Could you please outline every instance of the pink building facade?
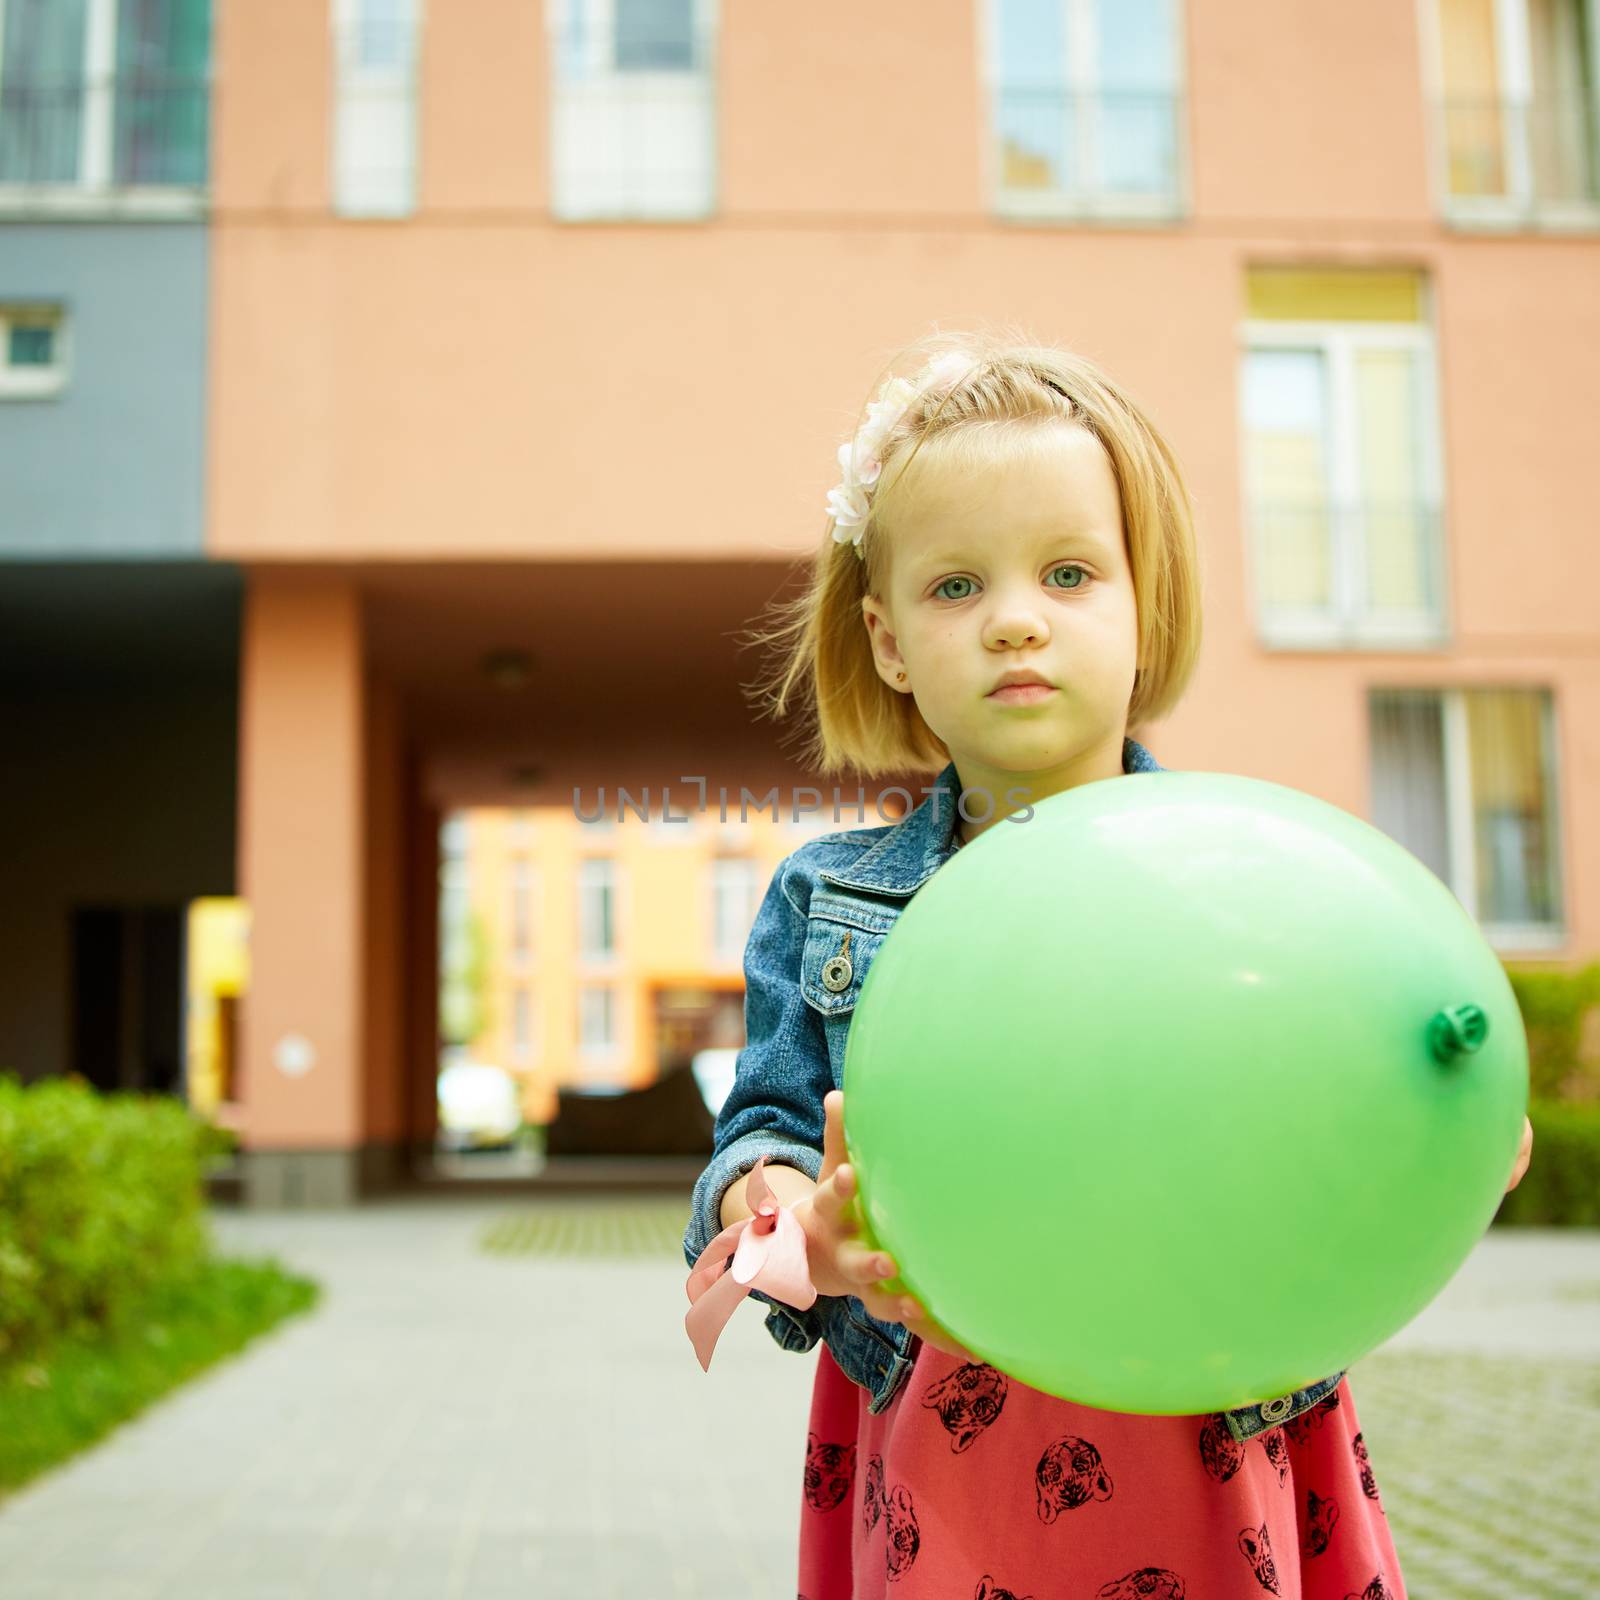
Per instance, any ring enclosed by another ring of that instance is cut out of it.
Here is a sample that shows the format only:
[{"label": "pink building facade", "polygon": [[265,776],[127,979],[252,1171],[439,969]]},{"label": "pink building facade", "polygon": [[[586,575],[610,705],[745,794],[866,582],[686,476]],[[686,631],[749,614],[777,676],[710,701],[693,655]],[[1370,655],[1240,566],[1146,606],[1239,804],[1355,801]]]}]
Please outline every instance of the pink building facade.
[{"label": "pink building facade", "polygon": [[239,889],[253,908],[252,987],[242,1015],[249,1192],[260,1201],[349,1199],[393,1176],[432,1129],[438,817],[451,806],[568,804],[574,788],[791,787],[813,781],[739,694],[757,666],[733,641],[822,537],[835,452],[894,350],[934,327],[1010,323],[1099,360],[1154,412],[1184,462],[1199,511],[1208,631],[1194,687],[1168,724],[1138,731],[1166,766],[1238,772],[1299,787],[1385,826],[1451,884],[1507,960],[1574,965],[1600,952],[1600,547],[1588,478],[1600,312],[1593,13],[1581,0],[1359,0],[1334,8],[1298,0],[904,0],[782,8],[736,0],[288,0],[226,9],[216,28],[205,549],[245,573],[239,721]]}]

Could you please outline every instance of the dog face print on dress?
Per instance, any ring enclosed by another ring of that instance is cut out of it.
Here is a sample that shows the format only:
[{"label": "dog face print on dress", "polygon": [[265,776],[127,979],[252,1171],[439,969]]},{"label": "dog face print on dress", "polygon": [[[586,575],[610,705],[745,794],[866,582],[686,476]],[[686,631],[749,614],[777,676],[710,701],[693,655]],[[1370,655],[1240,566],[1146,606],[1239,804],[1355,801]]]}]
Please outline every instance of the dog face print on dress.
[{"label": "dog face print on dress", "polygon": [[997,1586],[991,1576],[985,1574],[980,1580],[974,1595],[974,1600],[1032,1600],[1032,1596],[1019,1596],[1008,1590]]},{"label": "dog face print on dress", "polygon": [[1344,1600],[1394,1600],[1393,1593],[1385,1584],[1381,1573],[1375,1575],[1365,1589],[1358,1594],[1348,1594]]},{"label": "dog face print on dress", "polygon": [[1328,1548],[1340,1513],[1336,1500],[1319,1496],[1313,1491],[1308,1490],[1302,1554],[1309,1559],[1322,1555]]},{"label": "dog face print on dress", "polygon": [[1379,1503],[1381,1511],[1381,1502],[1365,1445],[1363,1433],[1357,1433],[1352,1442],[1352,1449],[1358,1467],[1361,1485],[1364,1493],[1368,1498]]},{"label": "dog face print on dress", "polygon": [[1303,1445],[1314,1429],[1320,1429],[1327,1415],[1338,1408],[1340,1402],[1339,1391],[1335,1389],[1300,1416],[1291,1419],[1282,1425],[1291,1440],[1297,1445]]},{"label": "dog face print on dress", "polygon": [[884,1502],[884,1514],[886,1525],[886,1558],[887,1578],[892,1581],[904,1576],[916,1559],[920,1545],[920,1534],[910,1491],[902,1485],[896,1485]]},{"label": "dog face print on dress", "polygon": [[873,1453],[869,1458],[865,1474],[862,1504],[863,1533],[869,1533],[879,1520],[885,1499],[883,1466],[881,1457]]},{"label": "dog face print on dress", "polygon": [[1281,1428],[1274,1428],[1261,1436],[1264,1450],[1270,1464],[1276,1469],[1280,1487],[1286,1484],[1289,1470],[1288,1447]]},{"label": "dog face print on dress", "polygon": [[855,1445],[830,1444],[820,1441],[814,1433],[808,1433],[808,1447],[805,1467],[804,1490],[806,1502],[816,1511],[831,1510],[843,1502],[854,1480]]},{"label": "dog face print on dress", "polygon": [[937,1410],[943,1425],[951,1436],[951,1450],[956,1453],[964,1452],[980,1434],[997,1419],[1004,1405],[1008,1379],[986,1363],[965,1363],[936,1383],[929,1385],[924,1394],[922,1404]]},{"label": "dog face print on dress", "polygon": [[1104,1501],[1112,1497],[1113,1485],[1097,1448],[1087,1440],[1069,1435],[1055,1441],[1046,1448],[1036,1468],[1037,1513],[1043,1523],[1053,1523],[1060,1512],[1084,1506],[1091,1500]]},{"label": "dog face print on dress", "polygon": [[1146,1567],[1131,1572],[1116,1580],[1103,1586],[1097,1593],[1097,1600],[1185,1600],[1185,1590],[1182,1578],[1172,1570]]},{"label": "dog face print on dress", "polygon": [[1239,1549],[1249,1562],[1257,1581],[1263,1588],[1274,1594],[1281,1592],[1266,1525],[1262,1524],[1258,1529],[1247,1528],[1240,1531],[1237,1540]]},{"label": "dog face print on dress", "polygon": [[1207,1473],[1219,1483],[1225,1483],[1236,1473],[1243,1462],[1245,1445],[1233,1438],[1220,1414],[1214,1414],[1203,1423],[1199,1435],[1199,1451],[1202,1464]]}]

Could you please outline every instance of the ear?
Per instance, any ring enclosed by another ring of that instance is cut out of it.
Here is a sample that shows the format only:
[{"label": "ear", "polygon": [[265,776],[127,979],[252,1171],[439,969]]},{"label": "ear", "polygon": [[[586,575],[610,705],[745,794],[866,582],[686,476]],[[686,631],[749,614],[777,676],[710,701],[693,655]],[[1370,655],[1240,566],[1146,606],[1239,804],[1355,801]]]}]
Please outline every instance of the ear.
[{"label": "ear", "polygon": [[876,670],[879,676],[890,688],[903,693],[911,692],[909,676],[897,679],[897,674],[906,670],[893,629],[893,619],[887,605],[877,597],[869,594],[862,598],[863,620],[868,632]]}]

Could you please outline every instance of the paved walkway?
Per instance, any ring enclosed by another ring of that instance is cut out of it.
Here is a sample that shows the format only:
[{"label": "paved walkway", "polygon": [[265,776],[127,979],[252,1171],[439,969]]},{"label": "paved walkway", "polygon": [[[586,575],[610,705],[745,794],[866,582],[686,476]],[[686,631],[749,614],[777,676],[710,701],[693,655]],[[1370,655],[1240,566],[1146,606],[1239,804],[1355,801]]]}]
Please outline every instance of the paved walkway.
[{"label": "paved walkway", "polygon": [[[742,1309],[703,1376],[681,1331],[684,1271],[673,1245],[683,1214],[675,1202],[572,1196],[542,1200],[538,1219],[518,1200],[394,1202],[341,1213],[216,1213],[218,1242],[229,1255],[272,1255],[324,1281],[325,1300],[0,1507],[0,1592],[9,1600],[300,1600],[378,1596],[401,1600],[791,1599],[799,1473],[813,1358],[785,1355],[769,1343],[754,1305]],[[1600,1234],[1490,1234],[1443,1296],[1352,1378],[1415,1600],[1533,1599],[1600,1595]],[[1490,1507],[1509,1520],[1509,1543],[1495,1532]]]}]

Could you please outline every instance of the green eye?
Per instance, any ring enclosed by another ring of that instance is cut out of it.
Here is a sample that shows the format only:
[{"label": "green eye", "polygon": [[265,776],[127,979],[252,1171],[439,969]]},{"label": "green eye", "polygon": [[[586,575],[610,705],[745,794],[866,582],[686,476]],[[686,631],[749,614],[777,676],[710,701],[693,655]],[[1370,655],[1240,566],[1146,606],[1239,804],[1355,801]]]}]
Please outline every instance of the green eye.
[{"label": "green eye", "polygon": [[[936,596],[940,596],[946,585],[953,583],[971,585],[972,579],[963,576],[957,575],[941,581],[934,592]],[[956,595],[943,595],[944,598],[958,599],[965,598],[965,593]]]},{"label": "green eye", "polygon": [[[1077,572],[1082,580],[1086,581],[1087,573],[1085,569],[1075,564],[1065,564],[1052,570],[1052,574],[1063,572]],[[1063,587],[1077,588],[1083,586],[1081,582],[1069,586],[1064,584]]]}]

